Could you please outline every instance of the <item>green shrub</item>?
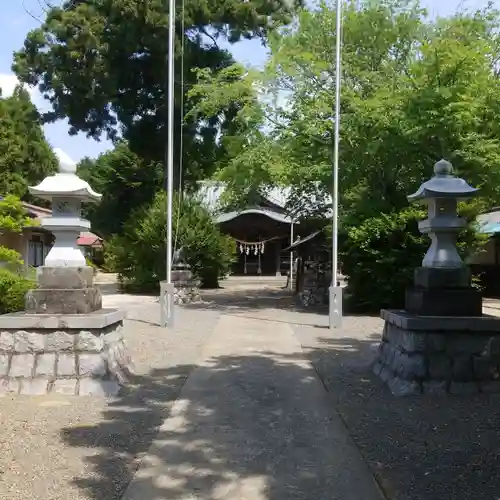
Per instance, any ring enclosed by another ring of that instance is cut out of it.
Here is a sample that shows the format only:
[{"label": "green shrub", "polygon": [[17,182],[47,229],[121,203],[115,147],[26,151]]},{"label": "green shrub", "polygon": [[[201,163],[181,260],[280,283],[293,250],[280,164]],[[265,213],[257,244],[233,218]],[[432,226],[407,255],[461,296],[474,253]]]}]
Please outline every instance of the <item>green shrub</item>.
[{"label": "green shrub", "polygon": [[[166,278],[166,199],[164,193],[159,193],[151,205],[135,212],[125,226],[124,235],[115,236],[106,244],[106,267],[117,271],[121,283],[131,291],[146,292],[157,290],[160,281]],[[173,200],[174,212],[173,220],[175,244],[177,248],[183,247],[186,260],[196,278],[200,280],[202,287],[217,287],[219,279],[223,277],[229,272],[233,259],[235,248],[233,240],[219,232],[210,214],[199,202],[185,197],[179,206],[178,197]]]},{"label": "green shrub", "polygon": [[[397,213],[384,214],[364,220],[361,224],[348,228],[341,254],[342,271],[348,278],[346,307],[353,312],[376,312],[383,308],[403,308],[405,300],[405,288],[413,283],[414,269],[420,266],[423,258],[430,244],[430,239],[418,231],[418,221],[424,219],[427,214],[421,208],[409,207]],[[484,237],[476,233],[472,225],[460,234],[458,240],[459,252],[463,258],[478,248],[484,242]],[[462,212],[468,209],[464,207]]]},{"label": "green shrub", "polygon": [[36,285],[33,281],[5,269],[0,269],[0,314],[3,314],[20,311],[24,310],[24,298],[27,291]]},{"label": "green shrub", "polygon": [[99,267],[94,263],[92,259],[87,256],[85,257],[86,265],[86,266],[91,267],[93,270],[93,274],[96,275],[99,269]]}]

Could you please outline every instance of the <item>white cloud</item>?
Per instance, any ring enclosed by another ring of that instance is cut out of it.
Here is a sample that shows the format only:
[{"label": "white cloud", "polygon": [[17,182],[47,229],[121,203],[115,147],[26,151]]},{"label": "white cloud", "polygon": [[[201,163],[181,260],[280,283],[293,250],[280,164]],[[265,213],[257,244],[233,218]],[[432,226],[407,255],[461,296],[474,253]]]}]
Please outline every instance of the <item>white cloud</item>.
[{"label": "white cloud", "polygon": [[[2,90],[2,97],[9,97],[13,92],[15,88],[19,83],[19,81],[14,73],[0,73],[0,87]],[[29,93],[32,101],[35,106],[41,111],[46,111],[51,108],[47,101],[45,101],[40,93],[36,88],[25,86],[26,89]]]},{"label": "white cloud", "polygon": [[18,83],[17,77],[13,74],[0,73],[0,87],[2,91],[2,97],[9,97],[13,92],[15,87]]}]

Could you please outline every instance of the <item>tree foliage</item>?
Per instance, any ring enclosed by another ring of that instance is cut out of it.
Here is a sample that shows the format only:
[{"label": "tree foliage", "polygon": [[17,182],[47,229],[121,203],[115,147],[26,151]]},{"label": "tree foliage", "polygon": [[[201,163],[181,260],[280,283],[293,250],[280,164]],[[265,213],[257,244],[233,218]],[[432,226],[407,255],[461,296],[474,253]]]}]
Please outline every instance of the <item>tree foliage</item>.
[{"label": "tree foliage", "polygon": [[[13,195],[8,195],[0,199],[0,232],[15,233],[19,234],[26,227],[37,225],[37,221],[33,221],[29,216],[20,199]],[[0,244],[0,262],[5,266],[16,269],[23,263],[21,256],[17,251]]]},{"label": "tree foliage", "polygon": [[78,166],[78,174],[88,182],[95,190],[103,195],[100,204],[89,205],[86,209],[94,230],[103,237],[121,233],[131,214],[142,206],[149,204],[162,184],[163,168],[156,162],[147,162],[131,151],[126,142],[121,142],[111,151],[103,154],[94,161],[87,158],[82,160]]},{"label": "tree foliage", "polygon": [[6,269],[0,268],[0,314],[16,312],[24,310],[25,302],[25,296],[28,291],[36,286],[36,284],[25,278]]},{"label": "tree foliage", "polygon": [[[456,13],[448,18],[430,18],[415,0],[364,2],[348,0],[344,2],[342,66],[341,134],[339,176],[340,226],[345,236],[344,259],[350,268],[350,290],[361,295],[372,289],[372,307],[379,305],[382,294],[373,295],[373,278],[368,271],[369,265],[383,270],[385,284],[402,294],[402,283],[408,284],[409,272],[422,257],[423,249],[418,232],[407,237],[413,240],[401,252],[388,244],[410,227],[417,227],[409,220],[420,212],[408,208],[407,196],[432,175],[433,164],[443,157],[453,162],[456,173],[481,189],[481,197],[468,209],[471,219],[482,207],[500,205],[500,126],[497,118],[500,108],[499,62],[500,58],[500,13],[490,5],[480,11]],[[242,104],[251,102],[249,95],[260,96],[256,105],[264,115],[257,127],[263,138],[247,132],[248,142],[237,157],[220,164],[220,176],[234,178],[233,187],[240,194],[247,192],[251,183],[283,183],[292,186],[294,191],[289,208],[292,212],[301,209],[305,200],[321,198],[332,192],[333,111],[335,102],[335,63],[336,19],[334,2],[324,2],[316,9],[301,11],[292,27],[273,33],[270,39],[271,52],[266,69],[259,75],[242,75],[238,82]],[[234,99],[233,86],[225,90],[226,102],[218,95],[215,104],[224,110]],[[240,106],[239,118],[243,124],[249,115],[258,113]],[[214,101],[212,93],[205,93],[203,106],[210,107]],[[403,279],[394,281],[391,268],[401,270]],[[203,86],[220,85],[215,74],[209,82],[200,82]]]},{"label": "tree foliage", "polygon": [[56,159],[44,135],[39,114],[32,102],[27,91],[18,85],[12,96],[2,98],[0,88],[0,195],[11,194],[29,200],[28,186],[37,184],[47,175],[55,171],[57,167]]},{"label": "tree foliage", "polygon": [[[82,131],[97,139],[104,133],[113,140],[120,136],[129,141],[131,150],[146,161],[163,159],[166,134],[166,68],[168,17],[164,0],[67,0],[61,6],[50,9],[42,26],[28,33],[23,49],[15,55],[14,69],[21,81],[38,87],[42,94],[51,102],[53,110],[43,116],[46,121],[68,118],[72,134]],[[217,137],[231,121],[222,121],[218,115],[206,115],[201,119],[186,120],[180,127],[182,110],[186,106],[183,93],[195,83],[196,75],[191,68],[209,68],[215,72],[233,63],[228,51],[219,47],[218,40],[234,42],[243,38],[264,37],[278,26],[288,22],[293,8],[302,0],[230,0],[224,1],[186,0],[183,9],[177,8],[176,33],[176,139],[175,144],[177,161],[181,156],[180,145],[183,145],[182,160],[186,166],[184,180],[191,182],[207,174],[220,154]],[[183,52],[184,62],[179,61]]]},{"label": "tree foliage", "polygon": [[[452,161],[457,172],[482,189],[484,199],[493,202],[499,199],[498,158],[500,136],[497,116],[500,99],[498,80],[499,37],[498,30],[500,14],[490,6],[479,12],[457,14],[449,18],[433,20],[413,1],[386,1],[361,3],[348,0],[345,4],[343,24],[343,51],[340,189],[343,214],[365,216],[406,206],[406,196],[431,174],[433,163],[443,157]],[[293,27],[272,34],[270,56],[266,70],[260,75],[248,74],[238,79],[240,101],[245,104],[251,101],[248,95],[261,96],[258,103],[264,115],[257,127],[275,151],[265,162],[260,148],[270,148],[258,135],[250,148],[240,148],[242,159],[237,177],[245,179],[244,172],[258,167],[263,174],[257,177],[290,184],[301,190],[320,189],[331,193],[332,181],[331,170],[335,69],[335,8],[324,2],[318,10],[302,10]],[[206,91],[203,106],[223,109],[235,100],[234,84],[225,90],[225,101],[221,97],[220,74],[198,84],[213,89],[219,85],[219,95]],[[251,112],[241,105],[240,119],[243,123]],[[238,158],[221,167],[232,169],[239,162]],[[248,166],[253,150],[257,152],[256,159]],[[269,97],[278,94],[277,101],[269,101]]]},{"label": "tree foliage", "polygon": [[[158,289],[160,281],[166,278],[166,201],[164,193],[159,193],[151,204],[135,212],[126,224],[122,235],[114,237],[107,246],[108,264],[112,266],[128,289],[145,292]],[[234,243],[229,237],[222,235],[213,221],[211,214],[198,202],[190,198],[184,198],[181,202],[177,196],[173,202],[174,212],[174,246],[178,248],[183,247],[187,264],[191,266],[194,276],[200,280],[203,287],[217,287],[219,278],[223,277],[229,272],[235,250]]]}]

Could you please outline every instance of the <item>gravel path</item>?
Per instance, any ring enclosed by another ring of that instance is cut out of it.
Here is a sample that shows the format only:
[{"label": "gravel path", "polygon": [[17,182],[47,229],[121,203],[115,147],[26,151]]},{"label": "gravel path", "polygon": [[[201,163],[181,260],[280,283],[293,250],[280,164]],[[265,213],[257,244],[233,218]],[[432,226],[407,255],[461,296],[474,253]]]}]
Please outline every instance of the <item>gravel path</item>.
[{"label": "gravel path", "polygon": [[388,498],[392,500],[440,500],[444,499],[465,500],[498,500],[500,496],[500,474],[498,470],[500,455],[500,395],[481,395],[457,397],[428,396],[403,398],[395,398],[381,382],[371,374],[369,365],[375,353],[373,347],[381,335],[382,321],[377,318],[347,317],[340,332],[330,333],[328,329],[294,325],[295,332],[330,394],[337,409]]},{"label": "gravel path", "polygon": [[144,304],[129,310],[129,319],[125,324],[125,336],[133,354],[138,374],[134,385],[118,398],[111,401],[88,397],[61,397],[51,396],[35,397],[7,396],[0,399],[0,500],[119,500],[137,465],[138,460],[149,447],[157,428],[165,419],[169,409],[177,397],[189,373],[198,360],[201,347],[211,333],[218,317],[217,311],[179,311],[177,325],[171,332],[156,325],[159,315],[159,304]]},{"label": "gravel path", "polygon": [[267,285],[258,290],[246,290],[242,285],[233,290],[218,290],[205,295],[211,303],[199,304],[179,311],[173,331],[157,327],[160,306],[148,299],[136,304],[127,303],[129,319],[126,323],[125,334],[134,356],[138,374],[134,384],[115,400],[105,401],[97,398],[44,396],[27,398],[22,396],[0,398],[0,500],[119,500],[138,464],[178,396],[188,375],[200,359],[202,348],[211,334],[220,314],[236,315],[268,322],[289,324],[327,389],[336,408],[385,492],[389,500],[476,500],[498,500],[500,496],[500,474],[497,469],[500,457],[500,395],[456,397],[395,398],[371,372],[369,366],[374,354],[373,346],[380,338],[382,321],[374,317],[347,317],[341,331],[329,332],[327,315],[294,310],[284,292]]}]

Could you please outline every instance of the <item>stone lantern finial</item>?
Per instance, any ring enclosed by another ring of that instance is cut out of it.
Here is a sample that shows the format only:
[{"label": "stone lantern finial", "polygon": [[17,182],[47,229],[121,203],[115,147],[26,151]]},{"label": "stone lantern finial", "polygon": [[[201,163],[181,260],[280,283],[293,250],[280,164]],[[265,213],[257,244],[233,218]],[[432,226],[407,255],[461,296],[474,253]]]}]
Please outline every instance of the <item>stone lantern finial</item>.
[{"label": "stone lantern finial", "polygon": [[59,173],[66,174],[76,174],[77,166],[75,162],[62,150],[57,147],[54,151],[59,163]]},{"label": "stone lantern finial", "polygon": [[453,173],[453,168],[452,164],[448,161],[444,159],[442,159],[434,164],[434,172],[435,176],[443,177],[452,175]]}]

